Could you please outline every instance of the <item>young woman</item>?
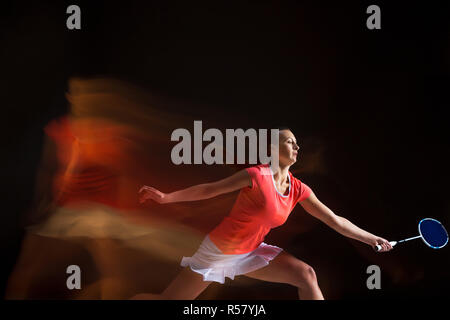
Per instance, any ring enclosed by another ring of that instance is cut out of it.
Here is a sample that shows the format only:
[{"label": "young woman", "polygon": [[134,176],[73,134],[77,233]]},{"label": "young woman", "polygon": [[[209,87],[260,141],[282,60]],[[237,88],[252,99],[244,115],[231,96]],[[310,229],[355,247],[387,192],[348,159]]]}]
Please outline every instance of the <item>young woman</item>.
[{"label": "young woman", "polygon": [[142,203],[150,199],[162,204],[173,202],[203,200],[240,189],[241,190],[229,215],[212,231],[204,239],[196,253],[191,257],[182,257],[181,266],[186,267],[160,295],[148,294],[137,294],[133,299],[175,299],[180,300],[195,299],[213,281],[224,283],[225,277],[233,279],[237,274],[266,281],[290,284],[298,288],[299,299],[323,299],[313,268],[280,248],[263,243],[263,239],[271,229],[283,224],[296,204],[300,203],[307,212],[343,235],[363,242],[373,247],[381,245],[383,252],[393,249],[388,241],[359,228],[346,219],[335,214],[318,200],[310,188],[292,175],[288,170],[297,160],[299,147],[293,133],[287,128],[279,131],[279,168],[274,174],[269,165],[260,165],[248,168],[218,182],[197,185],[189,188],[171,193],[163,193],[154,188],[147,186],[142,187],[140,191],[140,199]]}]

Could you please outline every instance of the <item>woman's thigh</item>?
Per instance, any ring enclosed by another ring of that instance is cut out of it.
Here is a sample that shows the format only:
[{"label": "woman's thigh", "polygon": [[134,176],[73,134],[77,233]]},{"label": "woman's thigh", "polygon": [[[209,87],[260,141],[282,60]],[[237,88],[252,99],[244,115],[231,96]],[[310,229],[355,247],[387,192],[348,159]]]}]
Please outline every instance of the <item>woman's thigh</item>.
[{"label": "woman's thigh", "polygon": [[196,298],[207,288],[211,281],[204,281],[203,276],[191,270],[189,266],[183,269],[170,284],[164,291],[161,296],[162,299],[173,300],[192,300]]},{"label": "woman's thigh", "polygon": [[301,285],[301,281],[306,278],[314,275],[314,271],[309,265],[286,252],[283,251],[275,257],[268,265],[262,268],[245,274],[248,277],[270,282],[285,283],[297,286]]}]

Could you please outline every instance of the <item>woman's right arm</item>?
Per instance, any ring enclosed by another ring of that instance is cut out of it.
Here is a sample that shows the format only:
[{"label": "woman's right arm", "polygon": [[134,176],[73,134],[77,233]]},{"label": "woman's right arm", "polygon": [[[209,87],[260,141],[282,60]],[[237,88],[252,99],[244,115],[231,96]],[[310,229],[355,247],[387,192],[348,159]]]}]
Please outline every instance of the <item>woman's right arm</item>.
[{"label": "woman's right arm", "polygon": [[151,199],[159,203],[167,203],[187,201],[194,201],[212,198],[222,194],[231,192],[245,187],[252,186],[251,178],[246,170],[242,170],[226,178],[215,182],[196,185],[191,187],[170,193],[164,193],[152,187],[144,186],[139,190],[141,204],[149,199]]}]

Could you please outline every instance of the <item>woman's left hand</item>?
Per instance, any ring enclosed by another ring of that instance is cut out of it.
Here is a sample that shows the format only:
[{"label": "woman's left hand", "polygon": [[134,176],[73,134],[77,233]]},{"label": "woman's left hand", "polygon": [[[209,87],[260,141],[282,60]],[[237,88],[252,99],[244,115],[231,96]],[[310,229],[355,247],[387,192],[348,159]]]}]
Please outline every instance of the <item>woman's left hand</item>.
[{"label": "woman's left hand", "polygon": [[374,250],[376,250],[376,246],[379,245],[381,246],[381,250],[377,252],[386,252],[392,250],[393,247],[392,246],[389,242],[389,241],[383,238],[375,236],[370,243],[370,244]]}]

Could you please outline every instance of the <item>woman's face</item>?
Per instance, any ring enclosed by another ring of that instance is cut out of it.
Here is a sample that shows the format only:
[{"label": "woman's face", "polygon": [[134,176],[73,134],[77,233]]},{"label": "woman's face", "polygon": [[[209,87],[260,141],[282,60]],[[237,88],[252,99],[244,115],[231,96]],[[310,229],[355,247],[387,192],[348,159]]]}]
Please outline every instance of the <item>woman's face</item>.
[{"label": "woman's face", "polygon": [[287,130],[279,130],[279,163],[285,165],[290,165],[294,164],[297,160],[298,153],[299,149],[296,138],[291,131],[286,129]]}]

